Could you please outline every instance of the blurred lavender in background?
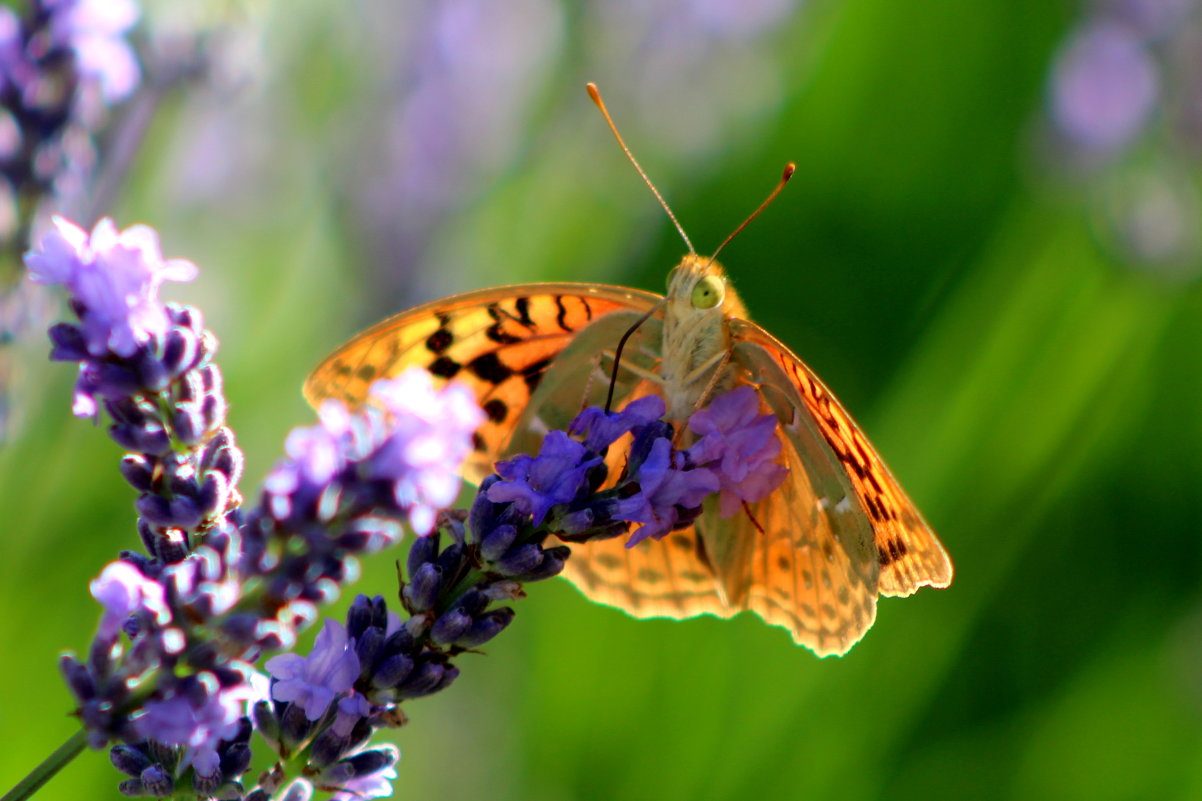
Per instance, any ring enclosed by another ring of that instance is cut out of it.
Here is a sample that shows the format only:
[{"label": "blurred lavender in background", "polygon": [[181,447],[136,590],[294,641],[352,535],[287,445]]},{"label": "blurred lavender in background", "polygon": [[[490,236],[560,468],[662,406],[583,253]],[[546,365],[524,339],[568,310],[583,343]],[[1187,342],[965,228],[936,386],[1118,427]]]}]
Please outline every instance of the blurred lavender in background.
[{"label": "blurred lavender in background", "polygon": [[[481,283],[493,266],[455,248],[468,239],[463,222],[507,185],[531,175],[579,172],[578,131],[607,136],[583,92],[584,82],[594,80],[623,98],[622,125],[641,153],[670,164],[698,166],[758,115],[773,110],[782,89],[765,40],[783,34],[790,16],[802,5],[796,0],[715,1],[648,4],[629,0],[571,8],[553,0],[519,0],[501,5],[452,0],[405,4],[368,0],[355,13],[318,21],[301,7],[287,16],[293,38],[321,41],[302,69],[312,69],[303,95],[273,91],[276,81],[287,87],[303,81],[296,74],[260,75],[261,86],[233,103],[204,100],[184,112],[196,124],[182,128],[175,149],[172,203],[247,205],[279,182],[314,180],[302,189],[333,193],[333,212],[366,282],[375,288],[369,297],[355,299],[356,313],[365,321],[414,300]],[[295,144],[285,132],[297,115],[317,114],[318,148],[328,154],[324,163],[287,164]],[[364,70],[349,76],[321,72],[325,51],[354,52]],[[530,227],[542,225],[548,215],[529,210]],[[643,219],[657,218],[658,210],[648,202]],[[554,233],[539,229],[537,240],[555,241]]]},{"label": "blurred lavender in background", "polygon": [[1195,275],[1200,242],[1196,222],[1199,209],[1198,188],[1186,174],[1197,165],[1202,146],[1202,5],[1196,0],[1099,0],[1086,5],[1082,16],[1065,37],[1054,60],[1048,86],[1048,116],[1053,130],[1051,154],[1057,165],[1099,191],[1092,198],[1101,238],[1125,260],[1177,278]]}]

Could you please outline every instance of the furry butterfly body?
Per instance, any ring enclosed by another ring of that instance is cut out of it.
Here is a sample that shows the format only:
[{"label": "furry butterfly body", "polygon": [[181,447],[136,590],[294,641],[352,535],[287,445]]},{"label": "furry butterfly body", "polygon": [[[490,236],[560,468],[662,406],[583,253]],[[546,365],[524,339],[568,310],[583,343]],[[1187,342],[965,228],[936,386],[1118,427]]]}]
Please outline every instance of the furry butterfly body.
[{"label": "furry butterfly body", "polygon": [[[762,411],[776,415],[787,477],[779,488],[733,517],[723,519],[711,503],[691,527],[627,549],[620,539],[574,546],[564,574],[589,597],[641,617],[729,616],[746,609],[789,630],[795,640],[821,655],[844,654],[874,622],[878,595],[907,596],[923,585],[943,587],[951,582],[952,566],[942,546],[849,415],[811,370],[783,344],[751,321],[716,261],[689,254],[670,274],[667,296],[614,286],[564,283],[518,285],[470,292],[419,306],[366,330],[329,356],[309,377],[304,392],[312,404],[329,397],[359,404],[372,380],[421,365],[443,380],[460,380],[473,388],[489,418],[477,435],[475,452],[462,471],[469,480],[482,480],[497,459],[519,452],[535,453],[547,430],[562,429],[585,405],[602,405],[609,390],[615,349],[622,335],[646,313],[652,316],[630,337],[613,380],[615,407],[649,394],[660,394],[679,430],[689,415],[715,395],[743,384],[756,388]],[[610,453],[619,467],[622,454]]]}]

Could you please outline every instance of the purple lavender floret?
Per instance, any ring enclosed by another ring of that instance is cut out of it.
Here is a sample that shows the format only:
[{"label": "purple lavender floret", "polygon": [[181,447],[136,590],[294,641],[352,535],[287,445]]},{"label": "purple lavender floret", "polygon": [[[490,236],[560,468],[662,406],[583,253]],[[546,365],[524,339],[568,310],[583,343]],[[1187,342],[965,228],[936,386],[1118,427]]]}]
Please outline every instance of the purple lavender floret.
[{"label": "purple lavender floret", "polygon": [[538,456],[520,455],[510,460],[497,463],[496,470],[502,480],[490,486],[487,492],[488,499],[495,503],[511,502],[520,513],[531,516],[535,526],[540,525],[554,505],[569,503],[587,489],[589,472],[604,461],[599,455],[588,454],[585,446],[561,431],[550,431],[544,439]]},{"label": "purple lavender floret", "polygon": [[327,619],[308,658],[291,653],[275,656],[266,663],[265,667],[275,680],[272,684],[271,695],[274,700],[293,703],[301,707],[309,721],[316,721],[321,718],[334,700],[350,690],[360,671],[359,659],[354,649],[354,640],[348,640],[346,629],[334,620]]},{"label": "purple lavender floret", "polygon": [[759,414],[759,400],[754,388],[743,386],[717,397],[706,407],[695,412],[687,423],[690,430],[702,438],[688,450],[688,460],[711,471],[718,479],[720,516],[728,518],[738,513],[744,504],[757,502],[765,498],[783,482],[788,470],[777,461],[783,447],[777,432],[777,418],[771,414]]}]

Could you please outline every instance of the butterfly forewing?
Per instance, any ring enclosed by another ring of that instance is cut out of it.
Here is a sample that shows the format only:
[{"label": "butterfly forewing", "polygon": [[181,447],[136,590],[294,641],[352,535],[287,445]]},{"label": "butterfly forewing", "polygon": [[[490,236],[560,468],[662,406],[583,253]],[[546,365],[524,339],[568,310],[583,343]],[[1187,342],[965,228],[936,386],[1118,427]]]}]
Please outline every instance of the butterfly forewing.
[{"label": "butterfly forewing", "polygon": [[492,463],[507,451],[511,437],[546,369],[581,329],[612,311],[629,309],[646,310],[658,300],[657,295],[618,287],[559,283],[500,287],[466,293],[425,304],[388,319],[363,332],[334,352],[309,376],[304,388],[305,397],[314,405],[327,398],[340,399],[353,406],[362,403],[373,380],[397,375],[410,366],[426,367],[437,379],[461,381],[473,389],[488,418],[477,434],[476,450],[463,470],[465,477],[477,483],[492,471]]}]

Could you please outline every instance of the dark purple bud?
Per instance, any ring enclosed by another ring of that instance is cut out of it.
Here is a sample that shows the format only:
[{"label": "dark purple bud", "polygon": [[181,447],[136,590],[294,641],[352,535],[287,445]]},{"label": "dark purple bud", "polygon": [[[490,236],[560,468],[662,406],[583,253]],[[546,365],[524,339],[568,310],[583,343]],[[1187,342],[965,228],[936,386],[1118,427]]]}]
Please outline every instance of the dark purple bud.
[{"label": "dark purple bud", "polygon": [[314,764],[319,767],[325,767],[340,759],[349,749],[349,737],[340,736],[332,729],[326,729],[317,736],[312,744],[309,756],[310,763]]},{"label": "dark purple bud", "polygon": [[[119,552],[118,558],[136,567],[148,578],[157,578],[161,567],[150,557],[135,551],[124,550]],[[152,538],[162,536],[159,532],[154,531],[147,526],[148,535],[142,535]],[[139,530],[141,535],[142,521],[140,521]],[[146,550],[153,550],[149,546]]]},{"label": "dark purple bud", "polygon": [[67,323],[59,323],[52,326],[48,332],[53,344],[50,359],[57,361],[84,361],[90,358],[87,348],[86,339],[82,331],[78,326]]},{"label": "dark purple bud", "polygon": [[423,612],[432,608],[437,601],[439,592],[442,587],[442,572],[436,565],[426,562],[418,567],[411,580],[404,588],[402,592],[404,600],[412,612]]},{"label": "dark purple bud", "polygon": [[228,405],[223,395],[211,392],[205,395],[201,405],[201,417],[203,421],[205,430],[213,430],[223,425],[225,421],[228,409]]},{"label": "dark purple bud", "polygon": [[196,500],[199,496],[199,483],[194,470],[188,462],[187,458],[176,453],[162,461],[167,481],[167,491],[163,494],[167,496],[181,496]]},{"label": "dark purple bud", "polygon": [[170,384],[171,376],[163,364],[148,346],[143,346],[138,349],[129,361],[132,366],[140,388],[148,389],[154,392],[160,392]]},{"label": "dark purple bud", "polygon": [[110,437],[120,446],[126,450],[157,456],[163,456],[171,452],[171,444],[170,439],[163,427],[155,422],[140,426],[113,424],[109,430]]},{"label": "dark purple bud", "polygon": [[538,568],[544,560],[544,550],[536,544],[527,544],[511,550],[495,563],[500,573],[509,576],[525,575]]},{"label": "dark purple bud", "polygon": [[63,655],[60,659],[60,669],[68,686],[76,699],[82,702],[95,698],[96,694],[96,687],[94,679],[86,667],[74,657],[70,655]]},{"label": "dark purple bud", "polygon": [[302,707],[290,703],[285,706],[280,718],[280,732],[281,746],[286,753],[281,755],[291,754],[295,748],[306,740],[312,728],[312,723],[308,720]]},{"label": "dark purple bud", "polygon": [[142,750],[126,744],[119,744],[110,749],[110,761],[117,769],[130,776],[139,777],[143,771],[151,765],[152,761]]},{"label": "dark purple bud", "polygon": [[447,668],[442,664],[424,661],[417,665],[407,678],[395,688],[400,699],[415,698],[427,695],[435,691],[440,687]]},{"label": "dark purple bud", "polygon": [[370,676],[377,659],[381,653],[384,643],[385,637],[383,629],[373,627],[365,628],[358,636],[353,635],[355,643],[355,651],[361,667],[361,677],[365,679]]},{"label": "dark purple bud", "polygon": [[454,645],[465,648],[474,648],[484,644],[501,632],[514,619],[515,613],[510,607],[504,607],[491,611],[475,620],[467,632],[455,641]]},{"label": "dark purple bud", "polygon": [[177,528],[167,528],[156,537],[152,551],[155,557],[164,564],[177,564],[185,559],[191,551],[187,536],[183,531]]},{"label": "dark purple bud", "polygon": [[407,560],[407,573],[412,579],[422,565],[434,562],[438,554],[441,536],[439,532],[435,531],[428,536],[418,538],[411,544]]},{"label": "dark purple bud", "polygon": [[111,362],[93,363],[96,375],[96,385],[102,387],[101,394],[108,396],[123,396],[123,394],[137,394],[143,392],[142,378],[130,369]]},{"label": "dark purple bud", "polygon": [[460,674],[460,670],[454,665],[449,664],[445,666],[443,674],[438,683],[429,694],[439,692],[447,688]]},{"label": "dark purple bud", "polygon": [[463,636],[472,625],[472,617],[459,608],[453,608],[437,618],[431,629],[430,635],[432,640],[439,645],[448,645]]},{"label": "dark purple bud", "polygon": [[252,759],[252,754],[249,744],[244,742],[239,742],[231,745],[220,758],[221,774],[228,778],[241,776],[248,770]]},{"label": "dark purple bud", "polygon": [[476,493],[476,499],[471,504],[471,509],[468,513],[468,526],[479,541],[496,527],[496,523],[493,519],[499,507],[509,504],[494,504],[488,497],[488,488],[501,480],[501,476],[494,474],[480,482],[480,488]]},{"label": "dark purple bud", "polygon": [[351,776],[358,777],[370,775],[382,771],[395,763],[397,758],[396,752],[389,749],[363,751],[343,761],[343,764],[349,765],[353,771]]},{"label": "dark purple bud", "polygon": [[[201,468],[220,471],[228,477],[230,486],[236,485],[242,473],[243,458],[240,449],[232,445],[224,445],[213,449],[210,441],[210,446],[206,451],[205,457],[201,461]],[[229,430],[224,428],[218,432],[223,432]]]},{"label": "dark purple bud", "polygon": [[514,525],[500,525],[484,536],[480,543],[480,554],[486,561],[493,562],[499,560],[512,545],[516,539],[518,531]]},{"label": "dark purple bud", "polygon": [[559,530],[568,535],[575,535],[584,533],[594,527],[595,517],[592,508],[586,508],[571,512],[561,517],[559,521]]},{"label": "dark purple bud", "polygon": [[219,626],[223,636],[228,638],[241,647],[246,647],[257,642],[260,619],[257,614],[250,612],[234,613],[226,616]]},{"label": "dark purple bud", "polygon": [[543,550],[543,561],[538,567],[526,573],[514,576],[517,580],[526,581],[535,581],[547,579],[559,574],[563,570],[565,562],[570,553],[570,549],[566,546],[557,546]]},{"label": "dark purple bud", "polygon": [[132,778],[120,782],[118,786],[118,791],[125,796],[135,798],[145,797],[149,795],[144,786],[140,778]]},{"label": "dark purple bud", "polygon": [[274,709],[271,703],[267,701],[259,701],[252,707],[252,715],[256,729],[274,752],[279,750],[280,735],[280,727],[279,722],[274,713]]},{"label": "dark purple bud", "polygon": [[468,615],[474,617],[483,612],[489,603],[489,599],[486,594],[477,588],[472,588],[462,595],[454,605]]},{"label": "dark purple bud", "polygon": [[[269,792],[261,788],[257,788],[245,796],[244,801],[271,801],[271,796]],[[305,801],[308,801],[308,797],[305,797]]]},{"label": "dark purple bud", "polygon": [[122,459],[120,465],[121,474],[134,489],[140,492],[148,492],[152,489],[153,469],[153,463],[142,454],[128,453]]},{"label": "dark purple bud", "polygon": [[146,792],[154,797],[163,798],[170,797],[174,791],[174,782],[170,773],[160,765],[154,764],[147,768],[140,777],[143,786]]},{"label": "dark purple bud", "polygon": [[387,638],[382,649],[383,653],[388,654],[402,653],[414,655],[420,646],[420,643],[408,628],[402,627]]},{"label": "dark purple bud", "polygon": [[436,562],[441,569],[447,585],[452,586],[458,581],[470,566],[465,545],[461,543],[453,543],[443,550]]},{"label": "dark purple bud", "polygon": [[179,497],[169,500],[158,495],[143,493],[134,504],[139,514],[152,524],[165,527],[194,528],[202,521],[199,505],[187,497]]},{"label": "dark purple bud", "polygon": [[202,517],[206,519],[216,516],[224,510],[229,497],[229,484],[226,475],[216,470],[210,470],[205,473],[197,499]]},{"label": "dark purple bud", "polygon": [[105,399],[104,407],[115,423],[122,424],[133,427],[139,427],[154,422],[155,410],[146,403],[125,397]]},{"label": "dark purple bud", "polygon": [[411,657],[398,653],[382,661],[371,676],[371,684],[378,689],[389,689],[396,686],[406,679],[413,669],[414,661]]},{"label": "dark purple bud", "polygon": [[190,447],[195,446],[203,437],[206,432],[205,422],[197,405],[189,402],[176,402],[172,415],[171,425],[176,438],[183,444]]},{"label": "dark purple bud", "polygon": [[199,339],[196,333],[185,327],[174,327],[167,332],[162,351],[161,362],[170,375],[177,376],[191,369],[197,363],[199,347]]},{"label": "dark purple bud", "polygon": [[348,636],[353,637],[358,641],[373,624],[374,612],[373,600],[359,593],[353,601],[348,610],[346,627]]}]

